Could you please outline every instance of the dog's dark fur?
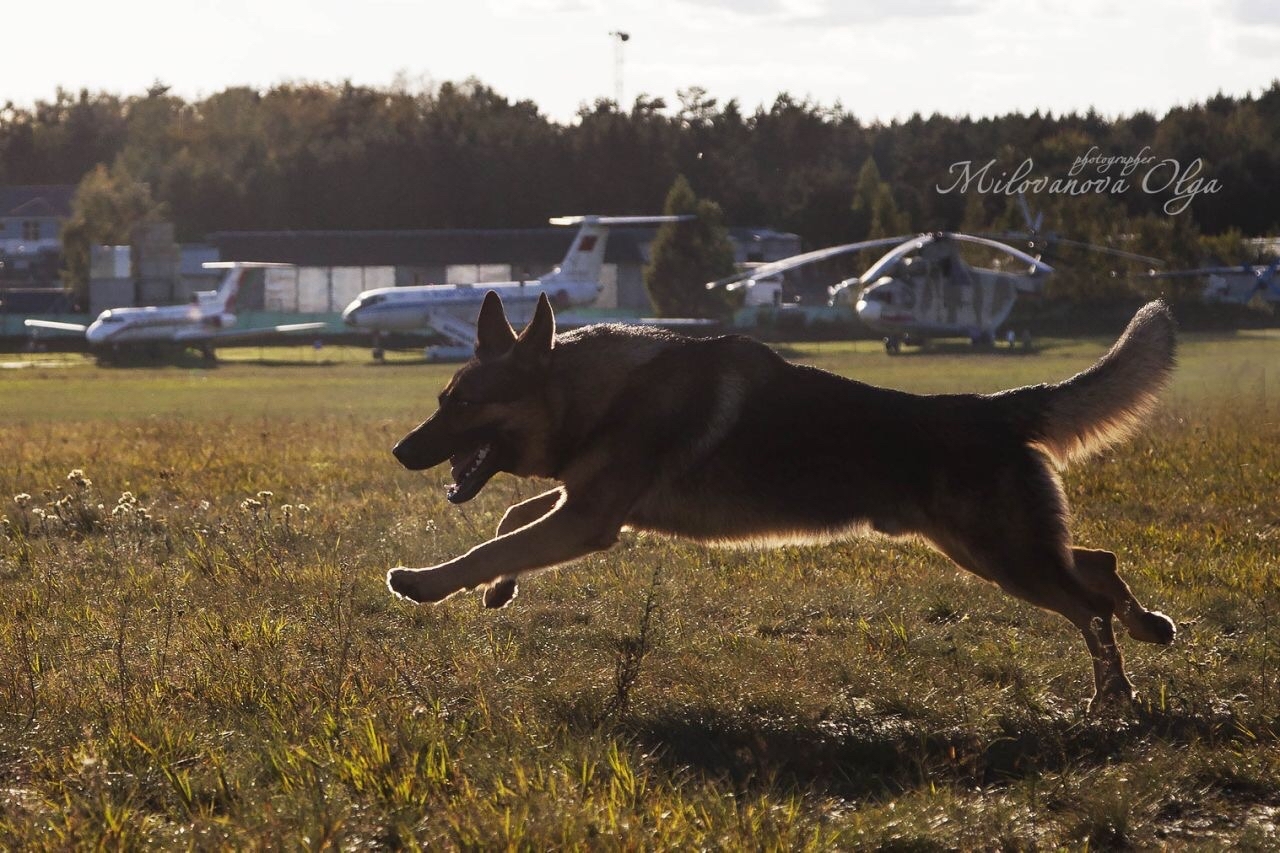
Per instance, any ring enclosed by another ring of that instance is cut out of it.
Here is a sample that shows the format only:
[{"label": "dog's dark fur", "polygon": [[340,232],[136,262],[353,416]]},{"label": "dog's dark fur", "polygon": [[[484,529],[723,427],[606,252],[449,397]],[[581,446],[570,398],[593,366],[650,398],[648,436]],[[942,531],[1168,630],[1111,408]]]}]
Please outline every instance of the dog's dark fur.
[{"label": "dog's dark fur", "polygon": [[1115,346],[1095,366],[1060,384],[1030,386],[996,394],[919,396],[865,385],[810,367],[789,364],[761,343],[739,336],[692,339],[661,331],[606,325],[555,335],[552,309],[543,296],[533,320],[517,338],[495,293],[489,293],[478,319],[476,357],[460,369],[439,398],[439,410],[397,444],[393,453],[409,469],[427,469],[452,457],[456,484],[449,492],[454,503],[471,499],[497,471],[557,479],[563,486],[509,508],[494,538],[447,563],[426,569],[394,568],[387,577],[391,590],[416,602],[439,601],[463,589],[483,587],[486,606],[503,606],[516,594],[516,577],[611,547],[624,527],[662,532],[712,543],[767,543],[828,540],[864,532],[921,537],[961,566],[1018,597],[1063,615],[1081,630],[1093,659],[1097,700],[1131,699],[1132,692],[1113,633],[1112,615],[1138,640],[1170,644],[1176,629],[1166,616],[1143,608],[1117,573],[1114,554],[1072,546],[1066,501],[1054,468],[1116,441],[1138,425],[1174,366],[1174,325],[1166,306],[1156,301],[1140,310]]}]

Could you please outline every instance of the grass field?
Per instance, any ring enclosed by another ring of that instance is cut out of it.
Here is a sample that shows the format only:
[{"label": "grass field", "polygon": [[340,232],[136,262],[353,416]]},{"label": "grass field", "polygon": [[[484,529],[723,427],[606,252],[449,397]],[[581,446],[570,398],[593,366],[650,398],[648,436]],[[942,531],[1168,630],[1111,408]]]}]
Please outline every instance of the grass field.
[{"label": "grass field", "polygon": [[[1078,543],[1116,550],[1137,596],[1179,622],[1179,641],[1165,649],[1121,640],[1142,701],[1130,714],[1085,716],[1089,664],[1075,629],[966,576],[920,545],[871,539],[821,548],[723,552],[654,537],[627,537],[615,550],[527,580],[512,608],[485,613],[474,595],[419,609],[392,599],[382,584],[388,566],[437,564],[489,536],[505,507],[539,487],[501,476],[465,508],[443,501],[444,472],[406,473],[387,450],[428,412],[451,368],[407,362],[375,367],[356,351],[252,350],[216,368],[95,369],[77,356],[0,374],[0,849],[130,848],[841,849],[1272,847],[1280,843],[1280,503],[1280,337],[1186,337],[1176,381],[1151,425],[1134,440],[1068,472]],[[888,358],[872,344],[796,344],[786,355],[864,380],[919,391],[983,390],[1066,377],[1098,357],[1109,341],[1045,342],[1034,356],[947,354]]]}]

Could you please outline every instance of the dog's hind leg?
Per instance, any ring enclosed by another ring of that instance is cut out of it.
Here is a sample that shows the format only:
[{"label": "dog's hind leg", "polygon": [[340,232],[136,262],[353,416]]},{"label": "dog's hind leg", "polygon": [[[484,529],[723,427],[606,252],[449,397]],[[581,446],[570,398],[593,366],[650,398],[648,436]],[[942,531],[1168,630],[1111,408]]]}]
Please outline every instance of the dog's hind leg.
[{"label": "dog's hind leg", "polygon": [[[564,490],[557,488],[512,506],[508,509],[497,527],[496,535],[500,536],[520,528],[537,520],[551,511],[562,497]],[[500,577],[484,588],[482,594],[483,605],[488,608],[502,608],[511,602],[518,592],[516,575]]]},{"label": "dog's hind leg", "polygon": [[1112,552],[1073,547],[1072,551],[1077,575],[1085,586],[1109,599],[1112,603],[1114,612],[1131,636],[1141,641],[1159,644],[1168,644],[1173,642],[1176,632],[1175,624],[1164,614],[1144,608],[1133,595],[1129,587],[1118,574],[1116,557]]},{"label": "dog's hind leg", "polygon": [[1066,550],[1046,544],[1033,547],[1009,547],[997,549],[972,548],[944,549],[960,565],[994,582],[1010,594],[1065,617],[1081,631],[1091,657],[1094,676],[1094,694],[1089,704],[1091,710],[1101,705],[1131,702],[1134,694],[1132,685],[1125,672],[1123,658],[1114,636],[1111,601],[1078,581],[1069,563]]},{"label": "dog's hind leg", "polygon": [[[1064,616],[1081,631],[1093,661],[1095,695],[1089,705],[1132,700],[1133,693],[1112,628],[1113,605],[1111,597],[1085,584],[1076,571],[1066,520],[1065,503],[1056,479],[1047,467],[1040,465],[1017,476],[992,480],[996,490],[977,501],[952,500],[938,504],[941,511],[931,529],[922,532],[958,565],[994,583],[1013,596]],[[986,511],[991,506],[1004,507],[998,514]]]}]

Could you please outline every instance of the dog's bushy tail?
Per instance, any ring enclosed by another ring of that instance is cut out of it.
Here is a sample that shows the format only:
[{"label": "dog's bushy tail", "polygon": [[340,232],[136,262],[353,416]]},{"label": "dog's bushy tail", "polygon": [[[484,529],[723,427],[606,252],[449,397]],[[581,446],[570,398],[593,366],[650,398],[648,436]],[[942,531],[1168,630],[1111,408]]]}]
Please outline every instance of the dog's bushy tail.
[{"label": "dog's bushy tail", "polygon": [[1092,367],[1063,382],[1013,391],[1015,398],[1027,392],[1019,404],[1022,425],[1029,442],[1043,449],[1059,468],[1128,437],[1152,409],[1175,364],[1175,322],[1165,302],[1156,299],[1139,310],[1113,347]]}]

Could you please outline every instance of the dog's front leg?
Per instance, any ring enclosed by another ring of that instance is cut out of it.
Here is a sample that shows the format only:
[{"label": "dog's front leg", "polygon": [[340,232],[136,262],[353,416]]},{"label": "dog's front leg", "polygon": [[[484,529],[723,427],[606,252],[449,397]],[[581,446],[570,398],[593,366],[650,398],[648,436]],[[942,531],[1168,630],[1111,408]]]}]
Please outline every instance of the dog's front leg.
[{"label": "dog's front leg", "polygon": [[388,573],[387,582],[390,589],[399,595],[419,603],[438,602],[458,592],[492,582],[498,578],[559,565],[610,547],[615,543],[626,513],[588,500],[575,500],[570,496],[551,512],[535,522],[481,544],[456,559],[434,567],[417,569],[395,568]]},{"label": "dog's front leg", "polygon": [[[556,488],[508,508],[497,528],[495,536],[507,534],[536,521],[554,509],[564,496],[563,489]],[[500,577],[482,589],[482,599],[486,608],[494,609],[504,607],[512,601],[517,593],[517,577],[512,575]]]}]

